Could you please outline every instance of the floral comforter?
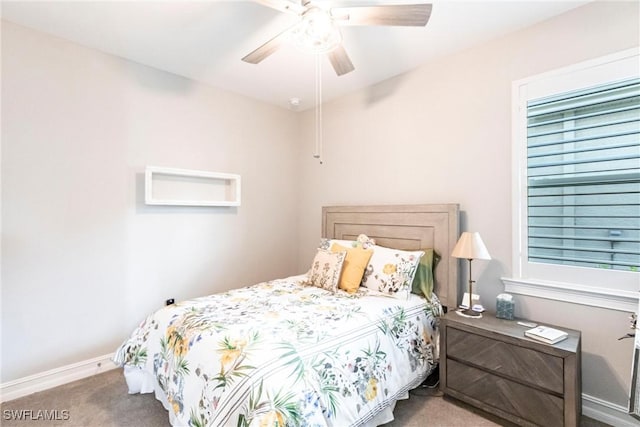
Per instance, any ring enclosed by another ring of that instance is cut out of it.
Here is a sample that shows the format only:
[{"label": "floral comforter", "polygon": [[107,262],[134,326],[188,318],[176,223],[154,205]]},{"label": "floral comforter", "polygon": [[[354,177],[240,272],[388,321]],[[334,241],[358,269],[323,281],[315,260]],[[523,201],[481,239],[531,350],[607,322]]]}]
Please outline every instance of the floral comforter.
[{"label": "floral comforter", "polygon": [[436,299],[430,304],[414,294],[408,301],[373,295],[366,288],[353,295],[341,292],[334,294],[319,288],[302,285],[305,276],[295,276],[179,303],[159,310],[145,319],[117,351],[114,361],[125,368],[125,373],[139,373],[154,378],[155,388],[170,411],[170,421],[175,426],[344,426],[366,424],[381,410],[421,383],[434,367],[437,318],[433,315],[441,309]]}]

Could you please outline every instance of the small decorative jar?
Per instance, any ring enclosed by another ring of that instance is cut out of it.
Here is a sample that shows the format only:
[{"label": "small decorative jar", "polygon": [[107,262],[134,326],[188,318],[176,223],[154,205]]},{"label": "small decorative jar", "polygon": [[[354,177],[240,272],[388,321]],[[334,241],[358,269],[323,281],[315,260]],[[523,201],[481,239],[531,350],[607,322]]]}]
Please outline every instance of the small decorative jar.
[{"label": "small decorative jar", "polygon": [[513,320],[514,316],[514,301],[512,295],[503,293],[497,296],[496,305],[496,317],[504,319]]}]

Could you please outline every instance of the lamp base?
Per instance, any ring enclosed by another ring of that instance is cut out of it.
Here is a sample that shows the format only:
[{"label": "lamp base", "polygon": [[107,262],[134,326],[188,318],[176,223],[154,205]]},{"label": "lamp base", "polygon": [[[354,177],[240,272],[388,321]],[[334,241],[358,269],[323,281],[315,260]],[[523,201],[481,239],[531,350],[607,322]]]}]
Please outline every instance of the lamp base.
[{"label": "lamp base", "polygon": [[459,309],[455,312],[459,315],[464,317],[475,318],[482,318],[482,313],[474,311],[470,309]]}]

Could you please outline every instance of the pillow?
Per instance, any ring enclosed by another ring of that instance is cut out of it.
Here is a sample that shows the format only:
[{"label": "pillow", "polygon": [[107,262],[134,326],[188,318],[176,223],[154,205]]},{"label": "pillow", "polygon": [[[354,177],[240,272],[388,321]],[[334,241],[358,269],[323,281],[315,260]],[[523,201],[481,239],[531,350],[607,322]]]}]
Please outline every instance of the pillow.
[{"label": "pillow", "polygon": [[375,246],[375,239],[371,238],[364,234],[360,234],[357,238],[357,243],[365,249]]},{"label": "pillow", "polygon": [[367,288],[382,292],[401,299],[407,299],[410,293],[412,284],[419,261],[424,254],[424,251],[406,251],[388,248],[377,245],[373,247],[374,251],[363,277],[362,284]]},{"label": "pillow", "polygon": [[361,233],[357,238],[357,240],[343,240],[322,238],[320,244],[318,248],[321,249],[329,250],[333,243],[337,243],[348,248],[359,247],[366,249],[372,248],[375,244],[375,240]]},{"label": "pillow", "polygon": [[366,268],[373,253],[373,250],[369,249],[364,249],[360,246],[347,248],[337,243],[333,243],[331,247],[331,252],[346,252],[346,257],[344,262],[342,274],[340,278],[338,287],[343,290],[351,294],[356,292],[359,287]]},{"label": "pillow", "polygon": [[318,249],[326,250],[329,251],[334,243],[336,243],[346,248],[350,248],[358,246],[356,241],[342,240],[333,239],[321,238],[320,244],[318,247]]},{"label": "pillow", "polygon": [[429,301],[431,301],[434,287],[434,276],[433,271],[440,258],[438,254],[431,248],[422,249],[425,254],[423,256],[418,264],[412,284],[412,293],[424,296]]},{"label": "pillow", "polygon": [[333,292],[337,290],[338,285],[347,251],[337,252],[332,252],[319,249],[316,254],[312,263],[311,269],[308,274],[309,279],[308,284]]}]

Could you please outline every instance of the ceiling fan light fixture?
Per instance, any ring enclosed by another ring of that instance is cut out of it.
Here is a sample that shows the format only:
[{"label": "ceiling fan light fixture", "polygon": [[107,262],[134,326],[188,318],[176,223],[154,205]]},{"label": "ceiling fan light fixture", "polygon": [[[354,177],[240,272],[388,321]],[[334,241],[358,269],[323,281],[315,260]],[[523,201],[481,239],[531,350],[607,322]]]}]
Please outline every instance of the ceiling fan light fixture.
[{"label": "ceiling fan light fixture", "polygon": [[342,36],[339,27],[346,26],[396,26],[421,27],[426,25],[431,15],[432,5],[428,3],[410,4],[385,4],[383,0],[376,0],[378,4],[338,7],[330,7],[327,0],[252,0],[268,7],[297,15],[299,19],[297,23],[281,32],[241,59],[247,63],[258,64],[277,50],[284,41],[294,45],[301,51],[318,55],[325,52],[337,76],[341,76],[356,70],[342,43]]},{"label": "ceiling fan light fixture", "polygon": [[312,7],[305,12],[302,17],[300,23],[295,26],[290,33],[290,39],[295,46],[304,52],[313,53],[326,53],[336,48],[342,41],[342,35],[338,27],[334,22],[329,12],[316,7]]}]

